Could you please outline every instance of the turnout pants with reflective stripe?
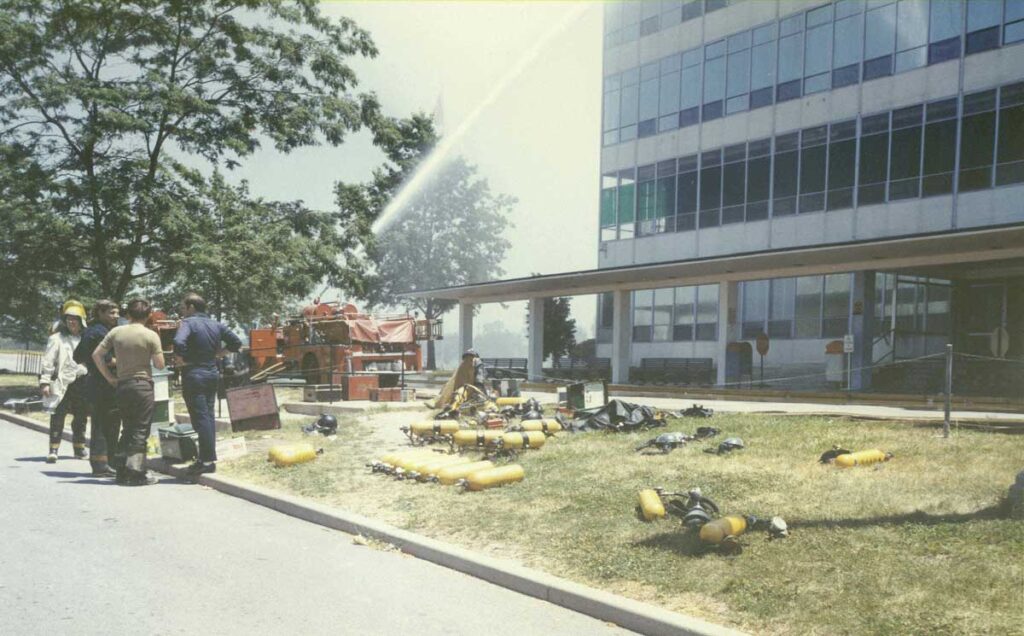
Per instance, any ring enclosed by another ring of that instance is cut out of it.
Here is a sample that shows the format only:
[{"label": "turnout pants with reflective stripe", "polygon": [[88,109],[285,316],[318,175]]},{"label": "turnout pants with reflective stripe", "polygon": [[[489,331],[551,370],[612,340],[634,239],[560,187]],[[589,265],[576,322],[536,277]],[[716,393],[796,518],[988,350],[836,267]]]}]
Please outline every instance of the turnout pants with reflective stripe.
[{"label": "turnout pants with reflective stripe", "polygon": [[59,448],[61,442],[67,413],[72,415],[72,424],[73,444],[75,448],[84,448],[86,440],[86,427],[87,409],[83,394],[85,382],[84,378],[79,378],[69,385],[64,395],[51,416],[49,425],[50,447],[54,449]]},{"label": "turnout pants with reflective stripe", "polygon": [[123,457],[118,461],[115,457],[118,453],[118,437],[120,430],[120,414],[118,410],[115,391],[102,377],[91,381],[90,392],[91,402],[90,461],[94,469],[102,468],[108,465],[123,465]]}]

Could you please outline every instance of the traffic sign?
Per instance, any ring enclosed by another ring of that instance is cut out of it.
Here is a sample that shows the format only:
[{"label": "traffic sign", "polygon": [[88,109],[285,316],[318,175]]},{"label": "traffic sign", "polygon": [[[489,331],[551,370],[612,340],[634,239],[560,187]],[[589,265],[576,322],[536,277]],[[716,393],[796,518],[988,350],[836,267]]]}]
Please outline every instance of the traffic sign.
[{"label": "traffic sign", "polygon": [[764,356],[768,353],[770,345],[769,337],[763,332],[760,332],[756,338],[756,349],[760,356]]},{"label": "traffic sign", "polygon": [[845,334],[843,340],[843,353],[853,353],[855,349],[854,346],[854,336],[851,334]]}]

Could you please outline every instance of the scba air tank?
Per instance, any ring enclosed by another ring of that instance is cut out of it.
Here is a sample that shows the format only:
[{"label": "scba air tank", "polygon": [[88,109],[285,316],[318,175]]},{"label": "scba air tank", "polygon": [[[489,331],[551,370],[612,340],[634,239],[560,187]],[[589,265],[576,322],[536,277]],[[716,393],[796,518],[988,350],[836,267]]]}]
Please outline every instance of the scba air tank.
[{"label": "scba air tank", "polygon": [[892,455],[877,449],[871,449],[837,456],[834,461],[834,465],[844,468],[870,465],[879,463],[890,460]]},{"label": "scba air tank", "polygon": [[702,526],[699,532],[699,537],[701,542],[712,545],[719,545],[728,537],[737,537],[745,532],[747,528],[747,522],[744,517],[735,515],[730,515],[708,522]]},{"label": "scba air tank", "polygon": [[437,475],[439,471],[445,468],[468,464],[473,462],[470,458],[461,456],[451,456],[455,458],[450,460],[445,458],[423,465],[421,469],[416,472],[416,478],[421,481],[427,480]]},{"label": "scba air tank", "polygon": [[543,446],[546,440],[545,433],[538,431],[530,431],[528,432],[511,432],[503,434],[501,437],[502,448],[509,449],[521,449],[526,448],[537,449]]},{"label": "scba air tank", "polygon": [[457,455],[443,455],[435,454],[433,457],[429,456],[421,458],[415,458],[404,465],[403,469],[406,473],[417,474],[422,474],[427,467],[440,467],[454,463],[465,459]]},{"label": "scba air tank", "polygon": [[493,468],[486,469],[471,473],[462,481],[466,489],[472,491],[479,491],[521,481],[526,476],[523,467],[517,464],[510,464]]},{"label": "scba air tank", "polygon": [[400,451],[397,451],[383,455],[377,461],[384,464],[393,465],[398,461],[404,458],[410,458],[416,456],[420,456],[435,452],[431,449],[427,448],[417,448]]},{"label": "scba air tank", "polygon": [[494,401],[498,407],[509,406],[519,406],[525,402],[525,398],[521,397],[499,397]]},{"label": "scba air tank", "polygon": [[410,430],[412,434],[419,436],[444,435],[449,435],[457,432],[460,428],[460,423],[456,420],[427,420],[414,423],[410,425]]},{"label": "scba air tank", "polygon": [[498,430],[459,430],[453,434],[453,441],[455,445],[462,447],[482,446],[492,444],[503,436],[505,432]]},{"label": "scba air tank", "polygon": [[492,461],[477,461],[470,463],[448,466],[438,470],[435,477],[437,482],[443,485],[454,485],[460,480],[469,476],[470,474],[495,467]]},{"label": "scba air tank", "polygon": [[639,505],[644,520],[649,521],[666,517],[666,510],[659,494],[654,489],[644,489],[639,492]]},{"label": "scba air tank", "polygon": [[286,467],[311,461],[317,458],[318,453],[312,445],[307,443],[297,443],[293,444],[280,445],[270,448],[268,454],[268,461],[272,462],[279,467]]},{"label": "scba air tank", "polygon": [[523,431],[538,431],[546,433],[551,433],[558,432],[563,430],[560,422],[555,419],[542,419],[538,420],[523,420],[520,425]]},{"label": "scba air tank", "polygon": [[393,465],[395,469],[400,469],[403,471],[410,471],[420,464],[438,459],[443,455],[432,451],[431,452],[416,454],[408,454],[396,459]]}]

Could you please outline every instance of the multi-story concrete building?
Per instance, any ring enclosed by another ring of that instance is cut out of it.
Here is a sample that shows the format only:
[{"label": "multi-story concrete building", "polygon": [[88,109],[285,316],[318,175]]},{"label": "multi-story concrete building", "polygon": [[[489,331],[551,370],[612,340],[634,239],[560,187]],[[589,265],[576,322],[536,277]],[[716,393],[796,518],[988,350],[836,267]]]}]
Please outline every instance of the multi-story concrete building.
[{"label": "multi-story concrete building", "polygon": [[[608,3],[605,7],[599,268],[626,268],[647,264],[843,246],[1024,224],[1024,0],[838,0],[834,2],[693,0]],[[645,358],[720,358],[721,344],[769,336],[768,376],[807,376],[804,385],[822,383],[826,344],[854,333],[865,351],[855,362],[858,368],[939,352],[950,342],[962,353],[993,356],[993,335],[1009,343],[995,343],[995,353],[1024,359],[1024,270],[1017,262],[950,259],[901,269],[864,269],[775,278],[771,268],[721,289],[718,283],[633,290],[631,296],[630,365],[640,367]],[[599,305],[599,352],[612,357],[613,296],[608,292]],[[854,373],[853,385],[867,388],[871,376]],[[730,317],[719,316],[720,297],[730,307]]]}]

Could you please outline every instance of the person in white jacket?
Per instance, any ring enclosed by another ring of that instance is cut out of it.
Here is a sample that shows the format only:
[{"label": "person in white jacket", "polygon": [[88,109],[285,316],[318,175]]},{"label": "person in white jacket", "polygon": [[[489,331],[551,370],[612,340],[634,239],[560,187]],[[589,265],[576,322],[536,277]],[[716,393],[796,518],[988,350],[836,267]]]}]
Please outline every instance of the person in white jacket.
[{"label": "person in white jacket", "polygon": [[67,413],[72,415],[73,446],[75,458],[86,458],[85,436],[87,417],[87,403],[85,399],[85,377],[87,370],[85,366],[74,361],[73,354],[80,340],[85,324],[85,308],[79,301],[70,300],[64,304],[61,318],[54,333],[49,337],[42,361],[42,372],[39,379],[45,409],[51,413],[49,430],[50,444],[46,463],[56,463]]}]

